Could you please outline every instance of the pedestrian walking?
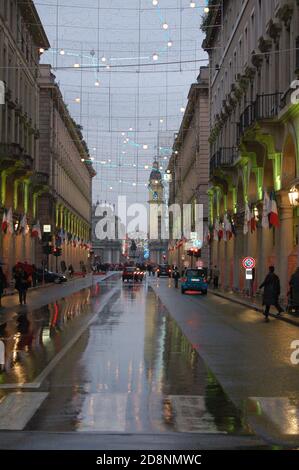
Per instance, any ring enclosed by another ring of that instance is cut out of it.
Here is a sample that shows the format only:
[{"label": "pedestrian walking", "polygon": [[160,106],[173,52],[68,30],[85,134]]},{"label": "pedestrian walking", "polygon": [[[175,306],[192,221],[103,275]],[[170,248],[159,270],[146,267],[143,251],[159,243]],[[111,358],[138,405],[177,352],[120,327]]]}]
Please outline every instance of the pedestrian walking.
[{"label": "pedestrian walking", "polygon": [[219,284],[220,271],[217,266],[215,266],[213,272],[213,278],[214,288],[218,290]]},{"label": "pedestrian walking", "polygon": [[26,301],[28,286],[28,274],[20,267],[19,266],[16,270],[14,277],[15,281],[15,287],[18,291],[19,295],[19,302],[21,306],[24,302],[24,305],[26,305]]},{"label": "pedestrian walking", "polygon": [[1,266],[0,267],[0,307],[2,307],[2,297],[4,293],[4,290],[7,286],[7,280],[5,275]]},{"label": "pedestrian walking", "polygon": [[35,287],[37,286],[38,278],[38,274],[36,266],[33,263],[32,268],[32,286]]},{"label": "pedestrian walking", "polygon": [[70,264],[68,270],[70,277],[71,278],[73,277],[74,273],[74,269],[72,265],[73,264]]},{"label": "pedestrian walking", "polygon": [[180,274],[178,269],[176,266],[173,272],[173,276],[175,284],[175,288],[178,288],[178,283],[180,278]]},{"label": "pedestrian walking", "polygon": [[269,320],[269,314],[271,305],[275,306],[277,310],[279,316],[283,312],[283,308],[279,305],[280,287],[280,281],[279,277],[275,274],[275,270],[274,266],[269,266],[269,272],[264,281],[260,286],[260,289],[264,288],[263,299],[263,306],[265,306],[265,310],[264,313],[266,322],[270,321]]},{"label": "pedestrian walking", "polygon": [[290,288],[289,298],[290,306],[293,307],[299,307],[299,267],[298,267],[291,277],[289,284]]}]

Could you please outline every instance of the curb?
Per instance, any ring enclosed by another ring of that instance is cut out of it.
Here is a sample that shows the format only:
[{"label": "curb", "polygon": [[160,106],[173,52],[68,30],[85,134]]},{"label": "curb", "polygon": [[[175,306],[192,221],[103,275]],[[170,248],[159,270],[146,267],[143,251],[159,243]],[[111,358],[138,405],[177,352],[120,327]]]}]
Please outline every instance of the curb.
[{"label": "curb", "polygon": [[[229,297],[224,294],[210,290],[208,292],[216,296],[227,300],[232,302],[249,308],[256,311],[263,313],[263,309],[257,305],[251,304],[241,300],[232,298]],[[287,318],[284,316],[276,316],[275,314],[271,313],[270,312],[269,316],[276,319],[293,325],[299,327],[299,322],[295,322],[297,321],[290,319],[292,318]]]}]

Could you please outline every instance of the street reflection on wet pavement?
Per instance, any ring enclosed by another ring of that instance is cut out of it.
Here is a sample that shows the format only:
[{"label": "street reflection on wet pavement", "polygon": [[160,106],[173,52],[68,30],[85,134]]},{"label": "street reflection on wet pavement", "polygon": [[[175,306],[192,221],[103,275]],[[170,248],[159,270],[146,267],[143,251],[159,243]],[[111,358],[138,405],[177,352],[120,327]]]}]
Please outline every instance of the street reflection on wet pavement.
[{"label": "street reflection on wet pavement", "polygon": [[[5,372],[0,375],[0,429],[18,429],[50,431],[155,433],[160,432],[226,433],[237,434],[248,433],[240,414],[229,400],[214,377],[155,294],[147,284],[121,285],[119,278],[113,278],[34,311],[28,309],[1,325],[0,336],[5,345]],[[12,420],[9,425],[2,422],[1,407],[5,407],[5,415],[17,403],[20,417],[24,413],[24,419],[14,425]],[[33,385],[40,376],[44,377],[39,388],[35,392]],[[21,383],[29,387],[15,394],[16,385]]]}]

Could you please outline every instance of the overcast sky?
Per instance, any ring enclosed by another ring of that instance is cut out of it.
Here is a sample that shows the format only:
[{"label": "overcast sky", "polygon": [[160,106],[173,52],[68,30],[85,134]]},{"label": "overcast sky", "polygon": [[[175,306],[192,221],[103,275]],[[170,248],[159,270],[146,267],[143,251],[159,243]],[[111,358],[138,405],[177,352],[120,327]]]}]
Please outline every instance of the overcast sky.
[{"label": "overcast sky", "polygon": [[[69,109],[75,120],[82,125],[97,173],[93,187],[93,198],[116,203],[118,194],[127,195],[130,202],[143,202],[148,200],[147,183],[153,161],[158,152],[158,139],[160,148],[160,164],[166,169],[174,134],[179,128],[182,117],[181,108],[185,107],[189,88],[198,76],[199,67],[207,64],[206,55],[201,48],[203,36],[200,30],[203,0],[197,1],[198,8],[190,8],[190,0],[159,0],[158,6],[154,7],[151,0],[36,0],[35,4],[39,12],[52,47],[43,57],[42,63],[51,63]],[[155,53],[158,57],[157,61],[152,60]],[[81,68],[74,68],[75,63],[80,64]]]}]

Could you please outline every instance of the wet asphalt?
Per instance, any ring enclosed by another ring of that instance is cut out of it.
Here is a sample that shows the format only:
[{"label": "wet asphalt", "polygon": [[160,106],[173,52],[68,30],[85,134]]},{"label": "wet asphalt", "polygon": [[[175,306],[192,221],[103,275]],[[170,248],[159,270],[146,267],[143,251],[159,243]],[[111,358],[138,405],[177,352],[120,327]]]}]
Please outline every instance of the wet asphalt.
[{"label": "wet asphalt", "polygon": [[[199,296],[181,296],[167,279],[152,279],[136,284],[122,284],[118,275],[82,289],[38,308],[24,307],[15,314],[11,313],[0,326],[0,337],[5,346],[5,371],[0,374],[0,447],[13,448],[23,435],[40,436],[41,442],[51,433],[69,433],[73,436],[118,436],[125,435],[136,436],[135,442],[145,435],[147,448],[157,448],[176,444],[180,448],[190,445],[194,449],[203,441],[208,448],[237,448],[249,446],[256,449],[273,442],[273,403],[266,403],[270,411],[265,424],[256,411],[258,400],[272,395],[244,389],[242,393],[236,393],[236,389],[241,386],[238,367],[233,371],[233,361],[228,371],[228,364],[233,353],[238,354],[235,334],[238,329],[239,350],[243,350],[244,345],[238,323],[233,321],[239,306],[228,306],[216,298],[203,299]],[[220,358],[215,348],[211,357],[211,337],[226,341],[229,328],[233,348]],[[37,438],[25,440],[21,446],[39,446]],[[134,438],[125,444],[121,441],[117,447],[134,448]],[[84,448],[93,448],[92,439],[86,439]],[[294,429],[294,422],[297,418],[291,410],[289,415]],[[283,446],[282,432],[278,432],[276,439]],[[253,323],[252,313],[246,311],[247,321]],[[214,317],[207,322],[207,316],[214,307]],[[254,367],[253,362],[247,372],[252,375]],[[158,443],[157,435],[165,436]],[[248,363],[244,358],[243,365],[246,369]],[[294,390],[291,398],[296,401]],[[298,435],[293,431],[292,440]],[[261,325],[256,318],[257,329]]]}]

